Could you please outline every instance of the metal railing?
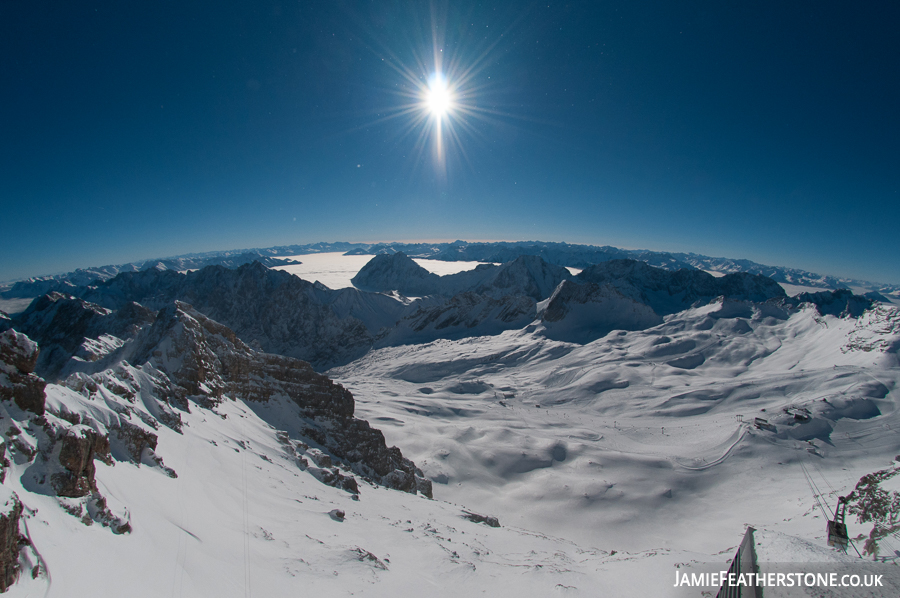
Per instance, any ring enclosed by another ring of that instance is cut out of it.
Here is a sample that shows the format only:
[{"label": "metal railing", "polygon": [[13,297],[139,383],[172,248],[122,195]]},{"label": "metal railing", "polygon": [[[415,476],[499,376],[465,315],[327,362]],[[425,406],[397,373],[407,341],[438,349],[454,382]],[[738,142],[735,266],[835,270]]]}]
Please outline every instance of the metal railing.
[{"label": "metal railing", "polygon": [[[757,561],[753,536],[754,528],[748,527],[728,571],[729,575],[733,574],[737,576],[751,573],[755,576],[758,572]],[[755,585],[729,585],[726,579],[715,598],[762,598],[761,589]]]}]

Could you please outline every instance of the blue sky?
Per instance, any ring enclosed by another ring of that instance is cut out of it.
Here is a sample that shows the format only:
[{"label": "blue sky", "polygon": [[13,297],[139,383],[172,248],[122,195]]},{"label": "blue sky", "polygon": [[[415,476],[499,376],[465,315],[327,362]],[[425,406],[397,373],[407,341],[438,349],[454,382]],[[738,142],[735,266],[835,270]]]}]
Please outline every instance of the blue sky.
[{"label": "blue sky", "polygon": [[[0,280],[189,252],[327,241],[536,239],[704,253],[900,284],[900,78],[900,5],[892,2],[848,3],[572,2],[565,3],[283,2],[206,0],[189,2],[0,2],[0,198],[5,220],[0,241]],[[444,118],[443,160],[436,158],[433,118],[416,106],[438,55],[458,108]]]}]

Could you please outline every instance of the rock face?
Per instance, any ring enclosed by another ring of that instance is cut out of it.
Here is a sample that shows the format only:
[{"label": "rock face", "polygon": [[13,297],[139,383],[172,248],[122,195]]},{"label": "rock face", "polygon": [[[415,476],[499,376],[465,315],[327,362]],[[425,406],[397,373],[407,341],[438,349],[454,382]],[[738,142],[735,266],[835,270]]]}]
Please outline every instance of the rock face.
[{"label": "rock face", "polygon": [[143,326],[153,321],[154,315],[152,311],[132,302],[125,302],[120,309],[114,312],[84,300],[58,293],[51,293],[35,300],[15,321],[15,328],[26,334],[43,348],[35,366],[37,373],[46,379],[55,380],[62,374],[73,357],[80,361],[97,361],[122,344],[124,339],[132,336]]},{"label": "rock face", "polygon": [[219,401],[229,396],[239,397],[252,402],[265,402],[283,397],[293,402],[307,419],[300,429],[307,436],[347,463],[359,473],[392,488],[415,493],[426,483],[417,472],[414,464],[403,457],[399,449],[386,446],[383,434],[364,421],[353,417],[355,404],[351,393],[325,376],[315,372],[309,364],[292,358],[254,351],[238,339],[233,331],[199,313],[187,304],[178,302],[160,311],[153,326],[137,338],[131,356],[132,363],[148,363],[168,376],[179,389],[174,392],[186,396],[202,394]]},{"label": "rock face", "polygon": [[663,319],[648,306],[624,295],[610,284],[600,285],[590,283],[578,284],[571,281],[563,281],[554,292],[541,315],[547,337],[568,342],[585,343],[601,338],[613,330],[642,330],[662,323]]},{"label": "rock face", "polygon": [[291,397],[304,412],[317,416],[353,417],[354,403],[350,392],[323,375],[316,373],[308,363],[292,358],[255,351],[243,343],[232,330],[208,318],[187,304],[176,302],[160,311],[153,325],[136,338],[134,348],[128,351],[131,364],[149,363],[167,374],[176,387],[175,393],[183,396],[204,395],[219,401],[226,396],[240,397],[252,401],[266,401],[276,396]]},{"label": "rock face", "polygon": [[[430,489],[413,464],[394,447],[387,447],[382,434],[354,416],[354,399],[348,390],[313,370],[309,363],[287,356],[264,353],[248,347],[231,329],[177,300],[154,313],[128,301],[119,312],[79,299],[52,294],[34,302],[21,322],[56,347],[56,356],[48,370],[69,373],[64,385],[87,397],[103,398],[101,388],[133,403],[143,388],[152,388],[153,399],[144,400],[150,412],[142,417],[155,426],[158,422],[180,432],[182,422],[177,410],[188,410],[190,400],[207,407],[235,397],[250,402],[290,401],[299,409],[300,418],[294,427],[359,473],[392,488],[430,495]],[[155,463],[172,476],[176,475],[155,458],[157,436],[147,427],[117,415],[101,435],[76,418],[71,427],[56,425],[59,469],[50,479],[57,496],[77,498],[96,492],[93,458],[109,459],[110,451],[134,463]],[[34,387],[34,403],[43,408],[43,381],[35,375],[21,373],[12,363],[29,370],[37,364],[37,344],[12,329],[1,336],[10,377],[27,380]],[[124,336],[97,362],[78,358],[78,352],[96,334],[111,336],[112,331]],[[21,384],[3,386],[8,395],[29,398],[19,390],[31,388]],[[141,367],[144,384],[135,379],[134,367]],[[332,475],[347,489],[355,484]],[[252,269],[245,268],[245,276],[253,275]],[[97,372],[98,367],[113,368]]]},{"label": "rock face", "polygon": [[867,310],[873,306],[874,302],[870,297],[856,295],[848,289],[843,289],[832,291],[825,291],[813,293],[801,293],[793,297],[785,299],[784,303],[796,307],[803,303],[809,303],[814,305],[818,313],[822,315],[831,315],[841,317],[859,317]]},{"label": "rock face", "polygon": [[399,251],[398,253],[377,255],[364,266],[350,281],[359,289],[377,292],[388,292],[395,290],[406,296],[421,296],[435,294],[440,287],[441,277],[420,266],[405,254]]},{"label": "rock face", "polygon": [[762,302],[772,299],[785,299],[786,294],[780,285],[765,276],[742,273],[729,274],[717,279],[704,271],[683,269],[674,272],[652,267],[642,262],[625,259],[605,262],[586,269],[574,278],[576,282],[586,282],[600,285],[609,284],[627,297],[648,305],[660,316],[679,312],[701,302],[707,302],[719,296],[745,301]]},{"label": "rock face", "polygon": [[475,288],[475,292],[494,296],[515,295],[527,296],[536,301],[540,301],[548,298],[562,281],[572,277],[566,268],[550,264],[538,256],[518,256],[518,258],[501,266]]},{"label": "rock face", "polygon": [[0,592],[5,592],[16,580],[19,574],[19,547],[22,540],[19,530],[19,521],[24,507],[15,492],[5,492],[5,502],[0,507]]},{"label": "rock face", "polygon": [[0,334],[0,400],[13,400],[19,408],[40,415],[44,413],[44,389],[46,385],[45,381],[33,374],[39,355],[38,345],[25,335],[13,330],[8,330]]},{"label": "rock face", "polygon": [[365,353],[371,346],[373,338],[365,324],[353,316],[339,317],[322,299],[314,285],[286,272],[268,269],[257,261],[234,269],[214,265],[183,275],[176,272],[152,270],[122,274],[111,280],[86,290],[82,297],[108,309],[119,309],[132,300],[156,311],[176,301],[188,302],[199,312],[231,329],[247,342],[257,342],[265,351],[305,360],[322,369],[354,359]]},{"label": "rock face", "polygon": [[506,295],[499,298],[468,292],[464,292],[436,305],[424,305],[398,322],[395,327],[384,332],[376,341],[376,347],[391,346],[401,344],[429,342],[438,338],[452,339],[457,338],[498,334],[505,330],[521,328],[532,322],[537,314],[536,303],[532,298],[520,295]]},{"label": "rock face", "polygon": [[548,298],[558,284],[572,277],[566,268],[550,264],[537,256],[520,256],[502,265],[482,264],[472,270],[444,276],[439,276],[429,272],[417,264],[403,253],[377,255],[364,266],[351,282],[360,289],[378,292],[396,291],[407,296],[439,295],[448,297],[467,292],[499,298],[507,295],[531,297],[535,302]]},{"label": "rock face", "polygon": [[96,467],[94,463],[95,456],[109,458],[109,438],[99,434],[90,427],[83,425],[77,425],[66,429],[58,440],[60,446],[58,460],[65,470],[51,475],[51,482],[58,496],[76,498],[85,496],[97,491],[95,477]]}]

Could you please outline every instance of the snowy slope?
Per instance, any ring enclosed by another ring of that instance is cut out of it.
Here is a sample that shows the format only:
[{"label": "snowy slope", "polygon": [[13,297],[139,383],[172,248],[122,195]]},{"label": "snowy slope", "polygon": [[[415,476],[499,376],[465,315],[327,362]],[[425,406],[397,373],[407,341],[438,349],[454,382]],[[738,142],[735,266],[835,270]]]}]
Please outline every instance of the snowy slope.
[{"label": "snowy slope", "polygon": [[[801,471],[801,461],[827,481],[830,505],[865,473],[881,467],[900,452],[895,392],[899,378],[896,349],[900,332],[896,309],[882,308],[859,320],[820,315],[811,305],[794,311],[739,302],[720,302],[671,316],[653,329],[615,332],[584,346],[549,340],[537,330],[505,331],[502,335],[379,350],[330,373],[360,397],[359,412],[383,428],[390,441],[402,445],[435,483],[436,495],[485,505],[491,512],[508,513],[514,524],[575,539],[634,550],[666,545],[713,551],[727,530],[739,530],[748,522],[822,540],[825,523],[812,509],[813,499]],[[805,424],[782,412],[789,407],[808,407],[814,416]],[[758,429],[751,424],[756,416],[770,420],[772,429]]]},{"label": "snowy slope", "polygon": [[[304,435],[304,394],[278,394],[284,383],[251,374],[252,388],[229,386],[227,360],[245,356],[257,363],[268,358],[242,348],[224,328],[179,305],[122,349],[137,361],[151,341],[150,360],[138,368],[125,362],[90,376],[73,374],[64,385],[47,385],[41,408],[30,412],[11,399],[0,402],[0,426],[9,443],[0,498],[20,515],[18,529],[28,541],[21,546],[19,581],[10,588],[9,596],[111,596],[352,595],[390,596],[417,593],[446,597],[488,591],[497,596],[543,596],[558,592],[663,593],[666,580],[640,574],[649,569],[669,568],[694,556],[679,550],[616,553],[509,526],[476,510],[378,486]],[[2,338],[4,375],[32,367],[36,344],[9,331]],[[184,397],[178,389],[194,383],[195,394]],[[337,476],[355,483],[326,485]],[[638,580],[606,573],[612,567]],[[262,398],[259,393],[268,388],[277,391]],[[0,388],[11,388],[5,377]]]},{"label": "snowy slope", "polygon": [[[0,523],[21,504],[21,531],[32,539],[19,553],[24,572],[9,595],[183,596],[273,595],[546,595],[697,596],[699,588],[671,588],[675,570],[726,566],[748,523],[756,527],[765,546],[802,562],[824,544],[824,519],[809,486],[818,485],[829,508],[866,473],[886,467],[900,451],[896,392],[900,370],[900,311],[838,292],[758,303],[709,296],[719,290],[757,300],[772,289],[750,276],[690,279],[684,285],[621,277],[630,287],[564,280],[537,260],[518,260],[517,270],[492,266],[478,273],[514,272],[514,277],[485,277],[481,290],[444,299],[414,301],[350,289],[335,291],[256,266],[183,275],[158,271],[130,276],[111,286],[105,306],[53,295],[14,324],[34,332],[53,354],[30,363],[31,342],[17,335],[17,350],[0,354],[0,431],[9,463],[0,490]],[[386,345],[328,373],[351,393],[289,357],[264,353],[244,343],[247,332],[288,340],[331,326],[337,336],[351,318],[361,332],[346,339]],[[41,383],[29,370],[37,367],[60,381],[45,388],[46,414],[28,410]],[[124,302],[136,288],[155,311]],[[300,308],[309,310],[311,329],[295,324]],[[215,312],[240,324],[234,332],[211,317]],[[203,310],[179,302],[183,297],[203,298]],[[851,537],[869,530],[849,519]]]}]

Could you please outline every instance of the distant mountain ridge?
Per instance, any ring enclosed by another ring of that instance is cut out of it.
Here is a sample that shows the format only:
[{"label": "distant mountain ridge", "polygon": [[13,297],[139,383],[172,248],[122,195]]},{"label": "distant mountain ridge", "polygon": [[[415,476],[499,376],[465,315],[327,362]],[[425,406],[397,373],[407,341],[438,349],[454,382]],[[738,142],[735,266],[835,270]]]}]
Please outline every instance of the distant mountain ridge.
[{"label": "distant mountain ridge", "polygon": [[[537,256],[523,255],[501,265],[483,264],[472,270],[443,276],[430,273],[402,252],[375,255],[352,280],[359,287],[333,290],[255,261],[233,269],[216,265],[185,273],[159,269],[122,273],[109,280],[82,287],[71,286],[68,293],[52,292],[35,300],[23,313],[1,323],[31,336],[42,344],[41,368],[46,376],[62,373],[69,355],[88,360],[113,349],[128,330],[145,325],[152,313],[178,301],[192,305],[199,313],[230,328],[244,341],[267,352],[307,361],[321,371],[351,362],[374,348],[498,334],[506,330],[524,329],[534,322],[550,338],[582,344],[601,338],[613,330],[641,330],[660,324],[664,317],[718,299],[751,303],[776,302],[790,310],[810,302],[830,314],[858,316],[872,305],[872,300],[846,291],[825,291],[790,300],[780,285],[767,277],[740,272],[718,277],[696,269],[665,270],[631,259],[611,260],[589,267],[576,275]],[[62,337],[48,336],[40,331],[51,325]],[[81,308],[78,301],[89,302],[90,309]],[[79,347],[84,337],[92,341]]]},{"label": "distant mountain ridge", "polygon": [[458,240],[451,243],[378,243],[323,242],[241,250],[217,251],[77,270],[66,274],[30,278],[16,283],[0,293],[4,299],[34,297],[51,291],[66,292],[69,286],[83,286],[98,280],[107,280],[122,272],[146,270],[151,268],[184,271],[215,264],[233,268],[252,261],[259,261],[269,267],[286,264],[284,256],[339,252],[349,255],[373,255],[403,253],[411,258],[447,261],[470,261],[505,263],[524,255],[542,257],[548,264],[581,269],[614,259],[634,259],[665,270],[692,268],[724,274],[743,272],[764,275],[779,283],[833,290],[841,288],[856,287],[875,292],[900,296],[900,285],[823,275],[795,268],[763,265],[749,260],[706,256],[702,254],[620,249],[616,247],[534,241],[508,242],[467,242]]},{"label": "distant mountain ridge", "polygon": [[693,268],[725,274],[745,272],[767,276],[776,282],[827,289],[858,287],[883,293],[900,293],[900,285],[886,284],[855,279],[823,275],[795,268],[763,265],[749,260],[706,256],[693,253],[661,252],[645,250],[629,250],[612,247],[536,241],[469,243],[462,241],[450,243],[382,243],[353,249],[354,254],[387,254],[402,252],[412,258],[431,259],[446,261],[508,262],[521,255],[540,256],[550,264],[582,269],[607,261],[619,259],[631,259],[644,262],[655,267],[670,270]]},{"label": "distant mountain ridge", "polygon": [[229,268],[235,268],[248,263],[259,262],[268,267],[272,267],[299,263],[294,260],[277,258],[255,251],[240,252],[228,251],[209,254],[191,255],[161,259],[154,259],[120,265],[111,265],[77,270],[65,274],[32,278],[17,282],[0,294],[5,299],[33,297],[52,292],[69,292],[76,287],[81,287],[108,280],[124,272],[135,272],[151,270],[180,272],[199,269],[211,265],[218,265]]}]

